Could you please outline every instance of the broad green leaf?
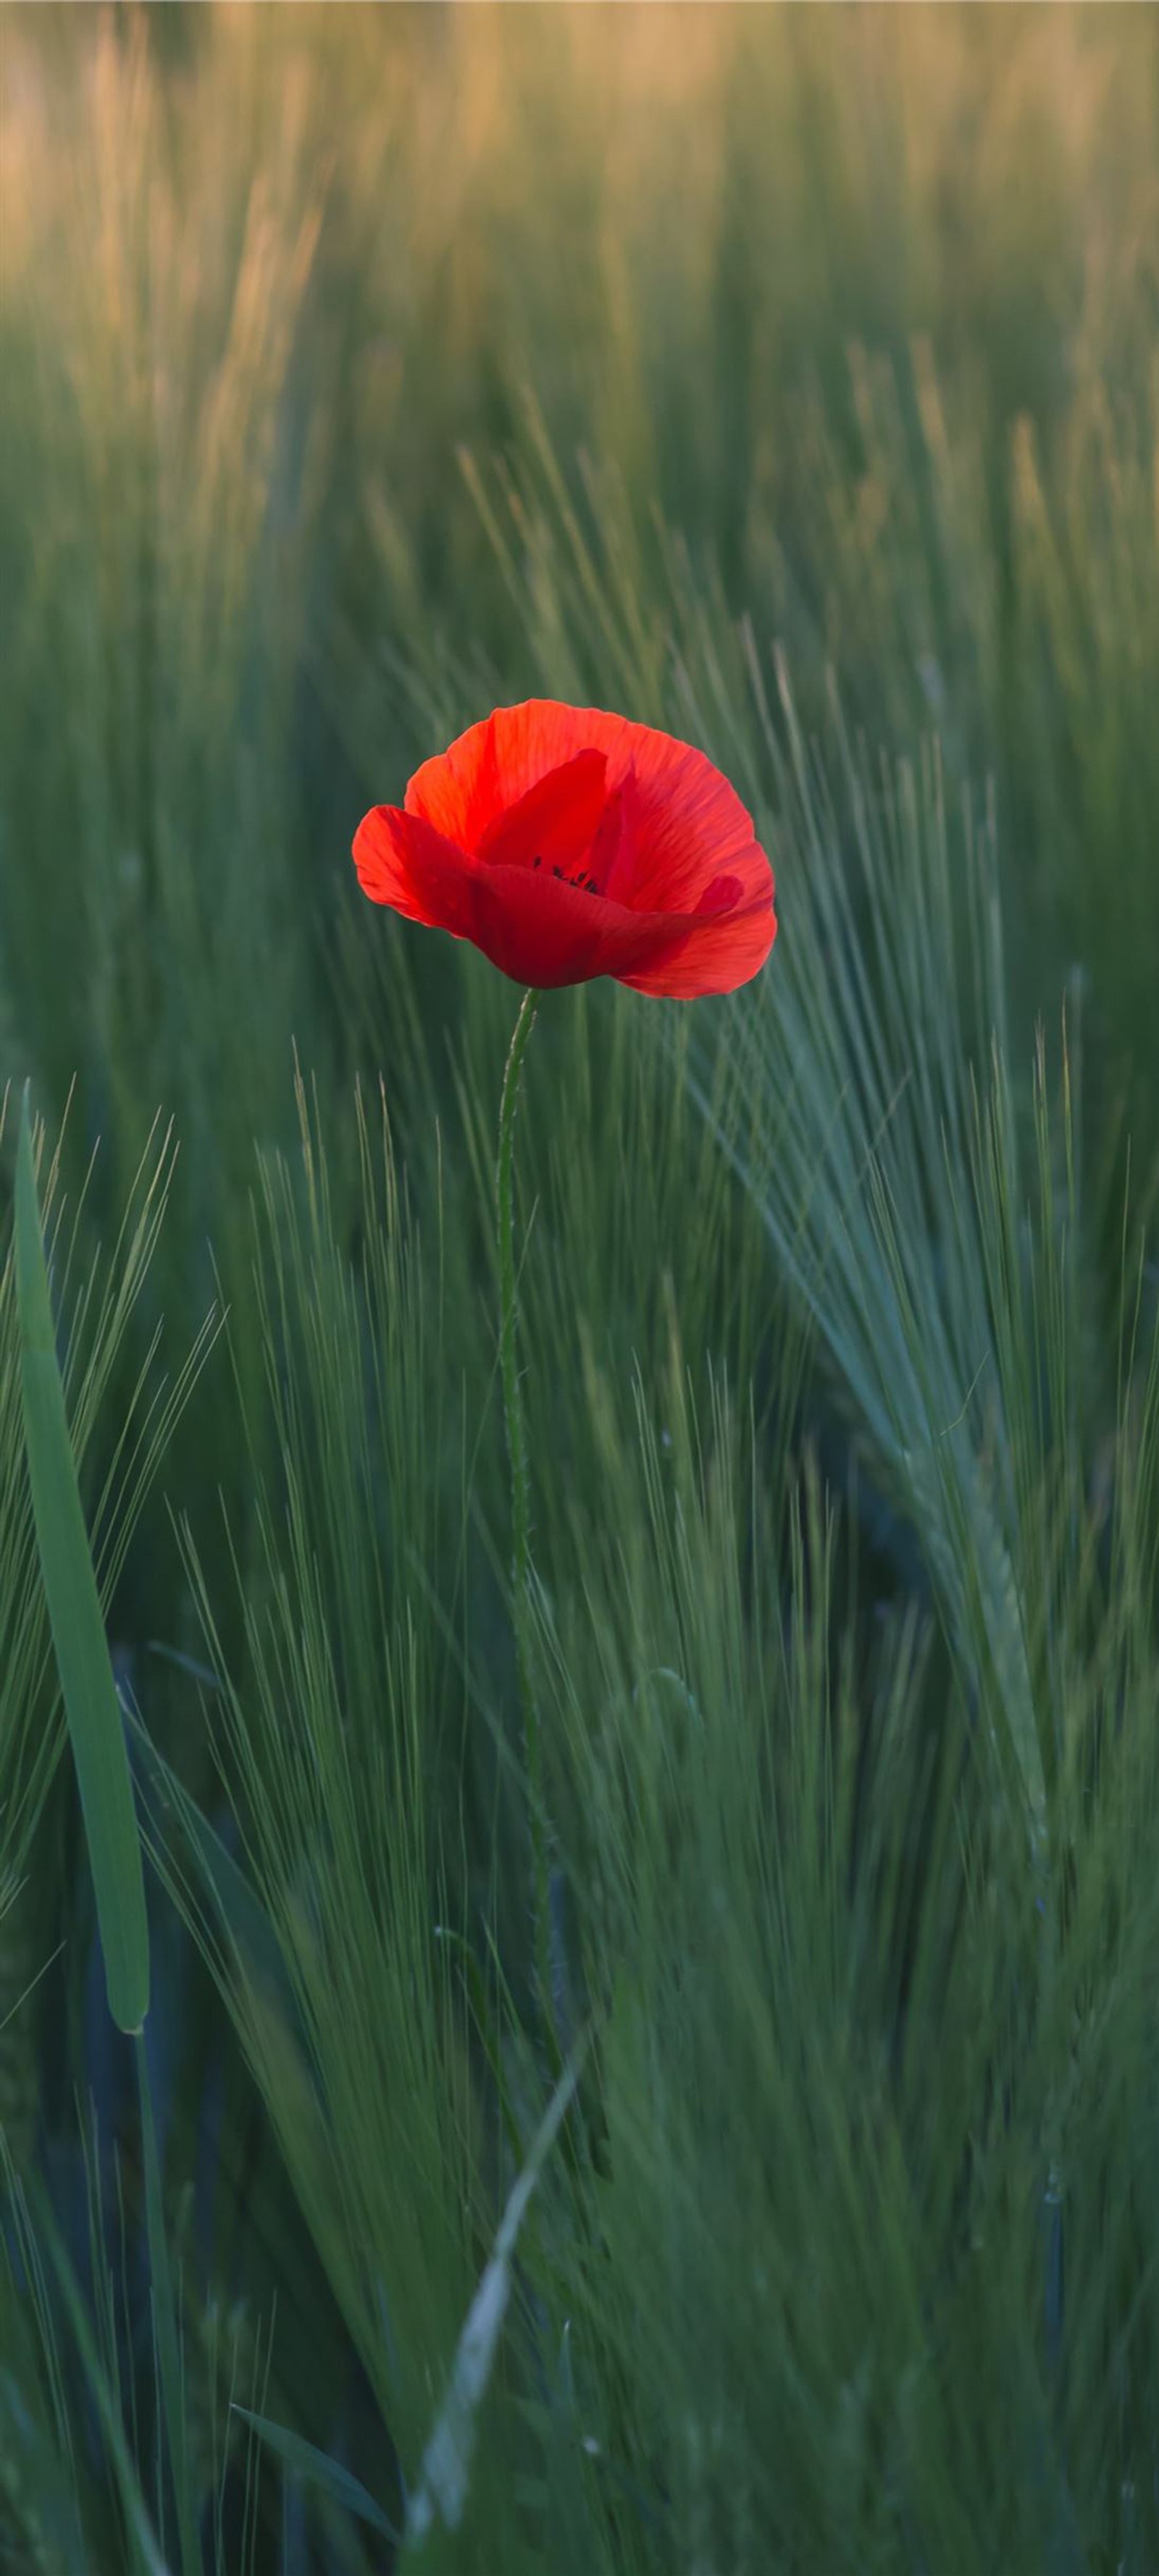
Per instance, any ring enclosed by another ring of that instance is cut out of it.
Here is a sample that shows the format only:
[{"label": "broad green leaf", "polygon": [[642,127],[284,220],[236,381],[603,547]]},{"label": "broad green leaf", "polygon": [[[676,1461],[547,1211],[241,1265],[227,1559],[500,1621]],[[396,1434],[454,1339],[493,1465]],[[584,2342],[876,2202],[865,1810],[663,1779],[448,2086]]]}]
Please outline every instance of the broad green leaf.
[{"label": "broad green leaf", "polygon": [[141,2028],[149,2004],[149,1952],[140,1846],[123,1730],[80,1497],[56,1352],[34,1170],[27,1094],[22,1109],[17,1160],[15,1226],[25,1435],[36,1533],[58,1670],[79,1785],[111,2015],[126,2033]]}]

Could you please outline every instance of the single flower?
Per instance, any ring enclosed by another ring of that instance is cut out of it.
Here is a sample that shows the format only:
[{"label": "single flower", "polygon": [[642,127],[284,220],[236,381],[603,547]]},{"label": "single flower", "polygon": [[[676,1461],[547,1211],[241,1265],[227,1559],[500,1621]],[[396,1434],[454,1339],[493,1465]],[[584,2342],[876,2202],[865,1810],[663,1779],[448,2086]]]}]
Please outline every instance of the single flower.
[{"label": "single flower", "polygon": [[604,711],[533,699],[495,711],[421,766],[409,782],[403,807],[375,807],[360,824],[352,849],[363,891],[409,918],[469,940],[515,982],[542,990],[608,975],[645,994],[688,998],[731,991],[758,973],[776,937],[773,872],[739,796],[703,753],[659,731]]}]

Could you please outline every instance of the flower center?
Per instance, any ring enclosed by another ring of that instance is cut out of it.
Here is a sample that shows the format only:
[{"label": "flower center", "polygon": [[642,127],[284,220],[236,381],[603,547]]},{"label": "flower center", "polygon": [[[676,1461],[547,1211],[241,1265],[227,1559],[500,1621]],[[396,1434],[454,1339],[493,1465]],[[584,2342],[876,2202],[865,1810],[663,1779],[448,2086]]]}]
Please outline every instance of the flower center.
[{"label": "flower center", "polygon": [[[550,871],[554,878],[597,896],[601,890],[595,877],[586,867],[582,867],[573,874],[565,871],[560,865],[553,863]],[[532,857],[531,866],[534,872],[543,866],[543,857],[541,853]]]}]

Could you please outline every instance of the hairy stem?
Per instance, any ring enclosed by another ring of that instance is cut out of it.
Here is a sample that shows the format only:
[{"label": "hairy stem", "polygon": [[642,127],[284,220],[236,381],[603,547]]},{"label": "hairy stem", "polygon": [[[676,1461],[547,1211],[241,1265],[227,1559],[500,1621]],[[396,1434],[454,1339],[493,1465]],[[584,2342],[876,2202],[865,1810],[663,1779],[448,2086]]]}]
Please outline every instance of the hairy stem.
[{"label": "hairy stem", "polygon": [[513,1169],[515,1119],[524,1056],[537,1013],[539,994],[529,988],[522,1001],[511,1040],[502,1089],[496,1186],[498,1227],[501,1380],[512,1497],[512,1586],[519,1704],[529,1793],[535,1961],[545,2028],[552,2032],[548,1851],[541,1740],[532,1666],[531,1607],[530,1489],[526,1437],[518,1361]]}]

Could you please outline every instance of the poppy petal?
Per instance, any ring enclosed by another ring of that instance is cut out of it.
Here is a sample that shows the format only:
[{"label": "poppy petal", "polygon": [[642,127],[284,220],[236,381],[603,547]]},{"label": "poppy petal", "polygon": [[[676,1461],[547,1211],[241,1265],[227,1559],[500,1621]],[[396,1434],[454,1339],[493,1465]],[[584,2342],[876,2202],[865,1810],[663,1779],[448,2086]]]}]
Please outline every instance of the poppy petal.
[{"label": "poppy petal", "polygon": [[639,906],[694,911],[707,886],[722,872],[742,879],[746,900],[769,892],[768,862],[755,837],[752,819],[731,785],[700,751],[644,727],[632,729],[641,737],[632,751],[632,874],[630,900]]},{"label": "poppy petal", "polygon": [[637,841],[637,798],[634,769],[630,767],[608,795],[591,851],[592,872],[601,890],[613,900],[627,902],[633,882]]},{"label": "poppy petal", "polygon": [[411,920],[467,938],[475,937],[469,885],[470,865],[463,852],[422,819],[395,807],[377,807],[366,815],[354,839],[353,853],[360,884],[371,900],[393,907]]},{"label": "poppy petal", "polygon": [[586,981],[600,975],[623,976],[630,970],[660,969],[685,941],[689,925],[679,916],[639,913],[549,874],[520,868],[483,866],[472,871],[473,937],[495,965],[517,982],[544,989]]},{"label": "poppy petal", "polygon": [[534,700],[495,711],[414,773],[403,808],[377,808],[359,829],[354,852],[366,893],[416,919],[472,940],[514,980],[546,987],[609,974],[642,991],[677,998],[728,991],[760,970],[776,936],[773,875],[748,813],[731,785],[695,747],[606,711]]},{"label": "poppy petal", "polygon": [[[546,700],[532,700],[513,707],[501,708],[466,730],[445,751],[424,763],[411,779],[406,792],[406,811],[422,816],[467,851],[477,852],[488,828],[530,790],[581,752],[610,749],[604,731],[593,730],[591,712]],[[610,716],[602,724],[614,732],[623,720]]]},{"label": "poppy petal", "polygon": [[367,814],[355,838],[354,853],[360,884],[371,899],[391,906],[412,920],[470,940],[515,981],[546,989],[635,968],[658,967],[685,939],[689,925],[679,916],[639,914],[546,872],[474,861],[418,816],[382,806]]},{"label": "poppy petal", "polygon": [[[494,710],[416,772],[407,789],[406,811],[422,816],[466,850],[478,851],[485,834],[513,804],[584,750],[605,753],[609,797],[631,778],[630,794],[634,872],[630,900],[638,909],[692,910],[705,886],[721,868],[742,875],[753,897],[765,891],[762,871],[768,864],[755,839],[752,819],[733,788],[703,752],[657,729],[630,721],[612,712],[537,699]],[[622,833],[615,895],[625,899],[629,834]]]},{"label": "poppy petal", "polygon": [[686,922],[686,936],[680,948],[621,975],[620,980],[635,990],[656,997],[691,999],[732,992],[760,972],[772,948],[778,927],[771,901],[722,913],[705,911]]},{"label": "poppy petal", "polygon": [[478,856],[487,863],[555,867],[570,875],[588,855],[606,804],[606,756],[595,748],[587,748],[548,773],[485,828],[478,846]]}]

